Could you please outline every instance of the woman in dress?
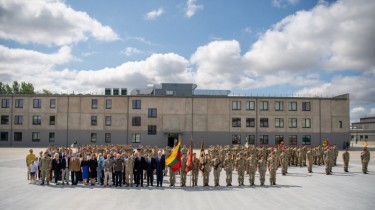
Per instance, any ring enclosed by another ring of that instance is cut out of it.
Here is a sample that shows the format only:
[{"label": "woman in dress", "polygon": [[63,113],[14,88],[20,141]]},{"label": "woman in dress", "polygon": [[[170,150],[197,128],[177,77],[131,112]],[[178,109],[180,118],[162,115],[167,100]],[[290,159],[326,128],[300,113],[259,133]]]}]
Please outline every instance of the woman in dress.
[{"label": "woman in dress", "polygon": [[95,153],[93,153],[93,154],[89,161],[89,175],[92,187],[93,185],[94,187],[96,180],[97,175],[98,163],[97,158]]},{"label": "woman in dress", "polygon": [[83,158],[81,162],[81,168],[83,183],[85,185],[87,185],[87,181],[89,176],[89,162],[86,155],[84,153]]}]

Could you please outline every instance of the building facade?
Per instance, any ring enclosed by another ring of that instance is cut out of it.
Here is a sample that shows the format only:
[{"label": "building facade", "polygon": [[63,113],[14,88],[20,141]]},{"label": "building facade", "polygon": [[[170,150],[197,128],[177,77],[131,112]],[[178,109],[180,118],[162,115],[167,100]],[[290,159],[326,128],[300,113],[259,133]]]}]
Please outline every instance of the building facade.
[{"label": "building facade", "polygon": [[375,141],[375,117],[366,117],[364,118],[360,118],[360,121],[358,122],[352,123],[351,130],[350,129],[351,135],[352,142],[353,141],[357,142],[371,141]]},{"label": "building facade", "polygon": [[181,135],[184,144],[189,144],[191,137],[194,141],[194,146],[198,148],[202,140],[208,145],[244,144],[265,145],[272,145],[279,144],[282,140],[285,145],[319,145],[326,139],[331,144],[343,145],[342,143],[350,140],[349,119],[349,95],[347,94],[331,98],[289,97],[259,97],[192,95],[188,96],[168,95],[158,95],[154,93],[150,95],[0,95],[1,104],[0,111],[1,118],[0,131],[1,135],[0,146],[32,146],[36,147],[54,144],[67,146],[76,141],[80,144],[105,144],[156,145],[162,147],[173,144],[178,135]]}]

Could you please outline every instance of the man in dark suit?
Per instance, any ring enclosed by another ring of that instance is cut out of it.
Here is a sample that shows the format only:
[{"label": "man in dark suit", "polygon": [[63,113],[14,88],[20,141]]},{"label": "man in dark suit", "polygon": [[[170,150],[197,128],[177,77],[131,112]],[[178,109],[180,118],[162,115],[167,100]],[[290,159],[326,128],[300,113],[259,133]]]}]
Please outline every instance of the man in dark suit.
[{"label": "man in dark suit", "polygon": [[147,180],[147,185],[148,187],[151,183],[151,186],[153,186],[153,175],[155,171],[156,165],[156,160],[152,157],[152,153],[150,152],[149,151],[147,158],[144,160],[146,160],[146,164]]},{"label": "man in dark suit", "polygon": [[158,150],[158,156],[155,158],[156,166],[157,184],[157,187],[162,187],[163,178],[163,174],[165,169],[165,157],[160,150],[159,152]]},{"label": "man in dark suit", "polygon": [[143,186],[143,171],[145,168],[145,158],[141,156],[139,152],[136,152],[134,162],[135,181],[136,187],[140,187],[139,186],[140,183],[142,188]]}]

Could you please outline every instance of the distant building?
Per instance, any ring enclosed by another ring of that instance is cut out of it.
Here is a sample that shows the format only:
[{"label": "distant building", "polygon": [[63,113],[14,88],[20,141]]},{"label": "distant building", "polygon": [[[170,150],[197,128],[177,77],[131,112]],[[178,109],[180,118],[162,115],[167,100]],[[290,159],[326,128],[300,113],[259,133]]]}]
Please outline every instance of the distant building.
[{"label": "distant building", "polygon": [[205,140],[205,145],[218,144],[243,144],[247,143],[255,145],[274,145],[282,142],[286,145],[319,145],[326,139],[331,144],[341,145],[350,140],[349,122],[349,94],[329,98],[315,97],[269,97],[247,96],[229,96],[230,90],[197,90],[195,84],[184,84],[164,83],[160,85],[152,85],[142,89],[133,89],[128,96],[126,88],[106,88],[104,95],[0,95],[1,105],[0,146],[45,146],[53,144],[62,145],[70,145],[77,140],[79,144],[107,144],[156,145],[162,147],[173,144],[178,135],[182,136],[183,143],[188,144],[192,136],[195,147],[199,147],[201,140]]},{"label": "distant building", "polygon": [[350,129],[351,134],[351,138],[352,140],[357,142],[360,141],[375,141],[375,117],[368,117],[364,118],[360,118],[360,122],[358,122],[352,123],[351,130]]}]

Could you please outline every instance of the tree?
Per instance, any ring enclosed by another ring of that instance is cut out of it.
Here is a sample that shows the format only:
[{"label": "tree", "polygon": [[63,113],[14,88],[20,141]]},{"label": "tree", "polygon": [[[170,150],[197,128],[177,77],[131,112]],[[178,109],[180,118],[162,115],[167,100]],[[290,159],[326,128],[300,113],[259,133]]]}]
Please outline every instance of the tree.
[{"label": "tree", "polygon": [[20,93],[23,94],[35,94],[34,89],[34,87],[32,83],[30,83],[22,82],[21,85],[21,89]]},{"label": "tree", "polygon": [[19,94],[20,92],[20,86],[18,82],[16,81],[14,81],[12,87],[12,92],[15,94]]},{"label": "tree", "polygon": [[47,95],[51,95],[54,94],[50,91],[46,89],[43,89],[43,93]]}]

